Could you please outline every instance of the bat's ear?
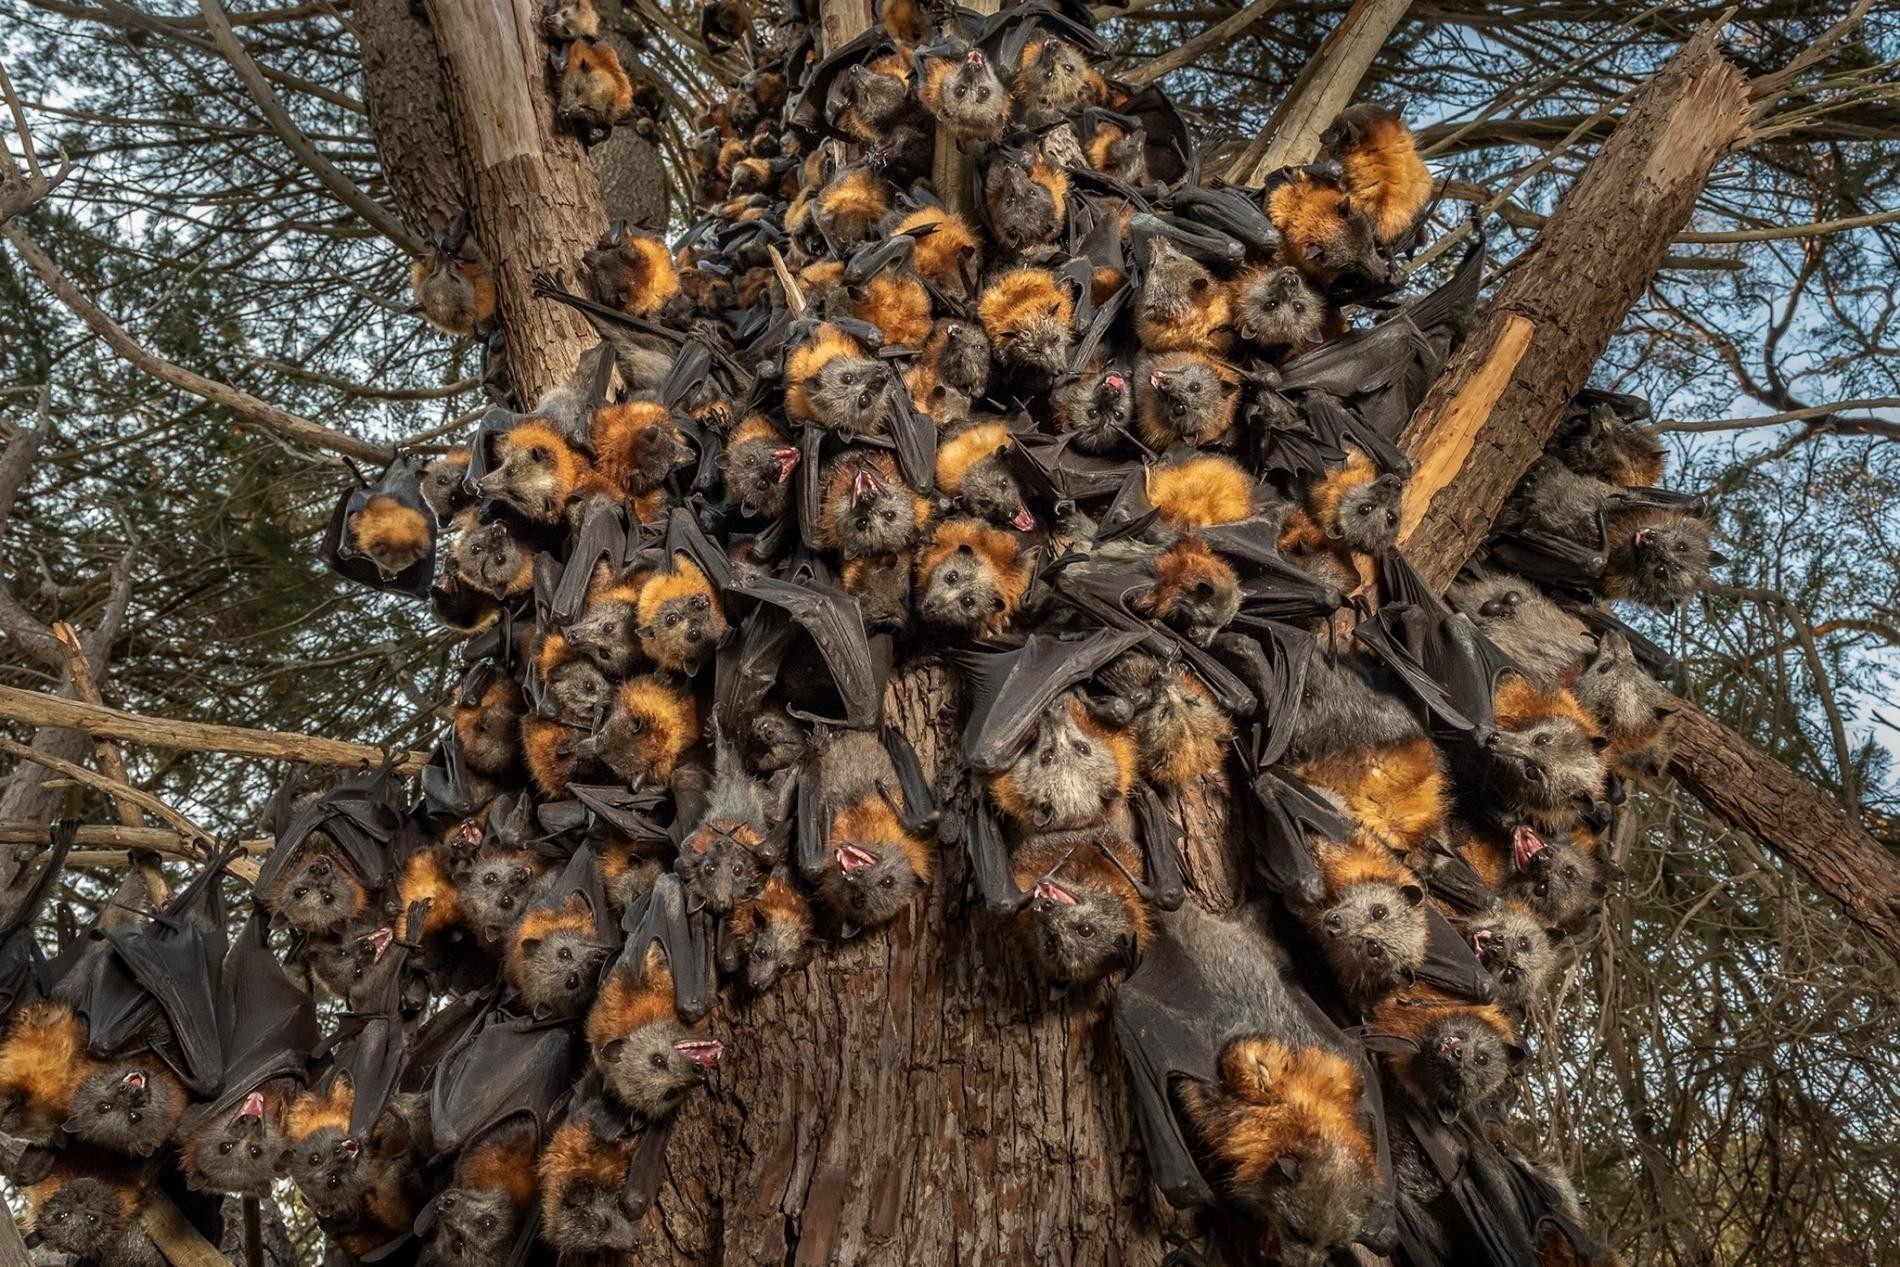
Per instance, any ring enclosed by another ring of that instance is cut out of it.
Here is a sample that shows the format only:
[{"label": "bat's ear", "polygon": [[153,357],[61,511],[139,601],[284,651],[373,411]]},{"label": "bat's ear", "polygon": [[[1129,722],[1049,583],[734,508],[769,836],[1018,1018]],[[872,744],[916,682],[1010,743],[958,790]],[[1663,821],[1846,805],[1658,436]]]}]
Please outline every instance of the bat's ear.
[{"label": "bat's ear", "polygon": [[1408,884],[1400,887],[1399,892],[1401,897],[1408,906],[1415,907],[1421,904],[1425,896],[1423,888],[1415,884]]},{"label": "bat's ear", "polygon": [[542,943],[542,939],[537,937],[523,938],[519,944],[523,955],[532,955]]},{"label": "bat's ear", "polygon": [[1276,1164],[1276,1168],[1281,1176],[1289,1183],[1296,1183],[1299,1177],[1300,1169],[1300,1163],[1296,1157],[1288,1155],[1280,1158]]},{"label": "bat's ear", "polygon": [[1523,1045],[1516,1043],[1511,1043],[1506,1046],[1507,1059],[1511,1068],[1515,1070],[1521,1066],[1528,1057],[1528,1051]]},{"label": "bat's ear", "polygon": [[1715,548],[1711,548],[1709,552],[1709,562],[1711,566],[1727,565],[1730,561],[1729,557]]},{"label": "bat's ear", "polygon": [[1548,941],[1554,946],[1561,944],[1567,940],[1569,935],[1567,930],[1556,926],[1548,926],[1544,929]]},{"label": "bat's ear", "polygon": [[600,1053],[603,1060],[610,1063],[618,1059],[625,1046],[625,1040],[621,1038],[615,1038],[603,1046]]}]

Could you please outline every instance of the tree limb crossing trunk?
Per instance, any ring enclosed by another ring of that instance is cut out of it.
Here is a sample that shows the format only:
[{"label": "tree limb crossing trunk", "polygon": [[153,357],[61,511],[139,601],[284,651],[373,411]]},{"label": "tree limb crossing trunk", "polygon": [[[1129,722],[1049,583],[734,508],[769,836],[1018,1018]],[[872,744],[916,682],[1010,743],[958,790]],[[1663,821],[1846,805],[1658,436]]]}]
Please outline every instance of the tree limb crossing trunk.
[{"label": "tree limb crossing trunk", "polygon": [[[1574,395],[1685,223],[1715,163],[1748,137],[1753,115],[1749,81],[1716,49],[1716,27],[1699,32],[1644,89],[1560,205],[1524,264],[1505,282],[1400,437],[1415,466],[1406,497],[1400,540],[1418,571],[1442,589],[1483,541],[1509,493],[1542,453]],[[1900,862],[1824,793],[1691,704],[1682,706],[1673,769],[1680,781],[1724,821],[1765,841],[1900,959]]]}]

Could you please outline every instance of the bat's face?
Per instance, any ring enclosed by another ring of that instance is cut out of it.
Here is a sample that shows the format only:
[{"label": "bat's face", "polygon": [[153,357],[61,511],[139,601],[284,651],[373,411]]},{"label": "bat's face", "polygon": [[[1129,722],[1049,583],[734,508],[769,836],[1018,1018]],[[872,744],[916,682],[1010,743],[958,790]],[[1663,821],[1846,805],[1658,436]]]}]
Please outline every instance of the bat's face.
[{"label": "bat's face", "polygon": [[1029,104],[1048,109],[1070,109],[1083,103],[1089,96],[1089,67],[1079,50],[1066,41],[1051,36],[1042,41],[1036,57],[1022,73],[1018,84]]},{"label": "bat's face", "polygon": [[988,342],[980,326],[970,322],[952,320],[941,323],[938,328],[942,343],[935,362],[939,378],[946,384],[971,396],[978,396],[987,390],[991,356]]},{"label": "bat's face", "polygon": [[897,553],[911,546],[918,529],[917,503],[907,486],[898,481],[885,478],[867,464],[857,467],[848,485],[830,500],[827,510],[841,552],[847,559]]},{"label": "bat's face", "polygon": [[652,623],[640,630],[642,649],[662,668],[690,673],[695,670],[727,628],[723,612],[709,592],[702,591],[671,598],[661,606]]},{"label": "bat's face", "polygon": [[841,918],[860,928],[879,926],[894,918],[923,887],[923,882],[902,848],[890,841],[841,842],[833,851],[832,862],[820,879],[820,892]]},{"label": "bat's face", "polygon": [[1338,538],[1348,549],[1375,557],[1383,556],[1396,544],[1404,482],[1398,475],[1387,473],[1369,482],[1350,489],[1340,498],[1337,514]]},{"label": "bat's face", "polygon": [[1182,671],[1163,679],[1155,685],[1146,707],[1137,712],[1134,722],[1141,748],[1146,752],[1204,743],[1222,734],[1226,725],[1225,716],[1205,691]]},{"label": "bat's face", "polygon": [[1425,956],[1427,928],[1422,889],[1416,885],[1396,886],[1375,881],[1346,887],[1319,917],[1318,926],[1322,946],[1341,983],[1358,998],[1372,997],[1407,981]]},{"label": "bat's face", "polygon": [[1094,372],[1061,384],[1054,393],[1052,404],[1063,429],[1074,433],[1081,447],[1098,452],[1112,447],[1122,440],[1133,418],[1134,394],[1128,377],[1113,368]]},{"label": "bat's face", "polygon": [[484,933],[492,939],[511,926],[537,894],[545,875],[545,866],[540,860],[524,851],[503,849],[484,852],[458,886],[458,899]]},{"label": "bat's face", "polygon": [[977,464],[968,471],[956,499],[961,514],[1020,531],[1032,531],[1037,520],[1024,503],[1019,486],[1001,457],[992,457]]},{"label": "bat's face", "polygon": [[792,477],[800,459],[799,451],[788,444],[776,444],[768,438],[747,441],[727,451],[724,457],[725,495],[728,501],[737,505],[747,518],[776,519],[783,515],[788,504]]},{"label": "bat's face", "polygon": [[1142,381],[1141,390],[1148,403],[1148,414],[1168,433],[1178,439],[1192,437],[1208,428],[1225,401],[1225,385],[1211,367],[1198,361],[1192,361],[1167,369],[1151,368]]},{"label": "bat's face", "polygon": [[1238,615],[1241,598],[1238,578],[1230,568],[1210,566],[1194,570],[1163,589],[1155,611],[1171,626],[1199,645],[1206,646]]},{"label": "bat's face", "polygon": [[420,479],[420,491],[425,502],[431,509],[439,522],[445,523],[468,504],[469,497],[464,485],[467,468],[466,454],[438,456],[425,466]]},{"label": "bat's face", "polygon": [[630,1254],[639,1247],[638,1229],[625,1207],[621,1187],[576,1181],[565,1186],[554,1200],[544,1204],[543,1234],[559,1249],[568,1253],[583,1254],[613,1251]]},{"label": "bat's face", "polygon": [[112,1261],[112,1255],[128,1228],[128,1214],[117,1193],[96,1179],[77,1176],[62,1183],[35,1213],[34,1228],[46,1244],[57,1250],[88,1261],[103,1262]]},{"label": "bat's face", "polygon": [[1556,952],[1551,935],[1529,911],[1515,906],[1501,906],[1469,922],[1465,931],[1476,958],[1497,983],[1499,1003],[1514,1007],[1526,1007],[1541,996],[1555,964]]},{"label": "bat's face", "polygon": [[958,549],[940,563],[928,577],[918,603],[919,614],[926,622],[970,633],[995,621],[1006,613],[1007,605],[993,568],[966,545]]},{"label": "bat's face", "polygon": [[1044,880],[1035,885],[1028,910],[1028,948],[1041,974],[1049,982],[1069,986],[1095,982],[1128,956],[1134,946],[1134,925],[1123,896],[1103,886],[1062,880]]},{"label": "bat's face", "polygon": [[1326,1267],[1334,1250],[1353,1241],[1362,1230],[1377,1179],[1345,1148],[1315,1144],[1311,1150],[1292,1159],[1292,1176],[1275,1185],[1270,1218],[1278,1239],[1278,1261],[1286,1267]]},{"label": "bat's face", "polygon": [[540,522],[555,522],[565,507],[569,491],[565,484],[553,450],[548,445],[537,443],[505,443],[499,446],[499,464],[478,482],[482,497],[498,500],[528,519]]},{"label": "bat's face", "polygon": [[1038,831],[1071,830],[1097,823],[1120,795],[1122,773],[1114,750],[1076,723],[1065,700],[1046,714],[1031,743],[1012,763],[1007,773],[1016,791],[1035,817],[1025,825]]},{"label": "bat's face", "polygon": [[611,697],[612,687],[601,670],[588,660],[574,660],[554,667],[548,674],[546,682],[547,694],[559,718],[572,725],[590,726]]},{"label": "bat's face", "polygon": [[305,945],[305,961],[323,984],[336,996],[348,1000],[368,999],[386,978],[386,974],[378,969],[385,964],[385,954],[394,937],[393,929],[378,928],[358,934],[347,932],[336,938],[314,938]]},{"label": "bat's face", "polygon": [[1596,743],[1573,719],[1560,716],[1545,717],[1520,731],[1496,732],[1486,741],[1492,770],[1506,793],[1529,810],[1553,813],[1568,809],[1580,802],[1593,801],[1601,795],[1605,771]]},{"label": "bat's face", "polygon": [[588,605],[577,620],[564,631],[567,641],[602,671],[617,676],[625,676],[635,665],[638,645],[636,608],[634,602],[617,599],[600,599]]},{"label": "bat's face", "polygon": [[803,759],[807,750],[808,738],[806,731],[783,709],[772,708],[760,712],[751,719],[747,729],[748,754],[754,767],[763,773],[791,768]]},{"label": "bat's face", "polygon": [[1018,163],[1005,159],[992,166],[986,182],[989,215],[996,237],[1010,251],[1020,251],[1055,238],[1059,225],[1053,194],[1049,189],[1034,181]]},{"label": "bat's face", "polygon": [[584,1012],[594,996],[609,953],[606,949],[580,930],[559,927],[538,938],[523,938],[514,974],[524,1003],[538,1017],[574,1017]]},{"label": "bat's face", "polygon": [[819,421],[823,426],[847,436],[882,434],[889,421],[891,406],[888,398],[889,372],[885,365],[871,359],[852,356],[837,356],[827,362],[808,384],[808,392]]},{"label": "bat's face", "polygon": [[598,13],[591,0],[556,0],[548,7],[545,17],[545,28],[552,38],[563,43],[583,39],[597,39],[600,33],[600,21]]},{"label": "bat's face", "polygon": [[1637,660],[1625,636],[1610,630],[1599,638],[1597,653],[1572,683],[1571,689],[1580,704],[1614,735],[1638,732],[1654,725],[1660,717],[1660,706],[1668,695]]},{"label": "bat's face", "polygon": [[802,965],[808,955],[808,938],[805,928],[791,918],[770,917],[755,923],[752,939],[745,949],[743,968],[744,978],[749,989],[759,992],[769,989],[779,976]]},{"label": "bat's face", "polygon": [[1608,887],[1600,860],[1568,836],[1557,833],[1541,833],[1525,824],[1518,826],[1513,836],[1513,872],[1507,882],[1505,895],[1524,899],[1540,921],[1554,927],[1571,927],[1597,910]]},{"label": "bat's face", "polygon": [[491,1267],[505,1260],[520,1225],[521,1215],[506,1192],[492,1189],[454,1188],[443,1193],[436,1206],[438,1221],[428,1249],[427,1261],[446,1267]]},{"label": "bat's face", "polygon": [[1387,280],[1394,271],[1394,263],[1380,250],[1373,221],[1362,212],[1348,211],[1337,217],[1324,241],[1307,247],[1310,254],[1325,272],[1333,276],[1359,276],[1378,283]]},{"label": "bat's face", "polygon": [[1412,1077],[1447,1121],[1488,1099],[1501,1088],[1511,1068],[1511,1053],[1498,1032],[1469,1013],[1457,1012],[1443,1017],[1424,1031],[1419,1052],[1412,1058]]},{"label": "bat's face", "polygon": [[694,1036],[675,1019],[670,1018],[640,1027],[622,1038],[613,1039],[598,1048],[597,1059],[608,1087],[624,1105],[647,1120],[656,1121],[671,1115],[690,1091],[704,1083],[723,1053],[718,1041]]},{"label": "bat's face", "polygon": [[756,843],[758,834],[746,825],[728,823],[701,825],[690,839],[675,864],[690,895],[714,913],[724,913],[757,896],[763,886],[764,868],[758,858],[740,837],[748,836]]},{"label": "bat's face", "polygon": [[1205,301],[1215,284],[1209,271],[1181,251],[1165,238],[1158,237],[1149,241],[1141,297],[1143,314],[1154,320],[1172,320],[1184,317],[1194,310],[1197,304]]},{"label": "bat's face", "polygon": [[[475,589],[495,597],[504,597],[515,583],[528,559],[526,553],[501,522],[497,521],[470,529],[458,538],[452,550],[451,562],[456,576]],[[485,496],[493,486],[488,482],[501,473],[496,471],[482,481]]]},{"label": "bat's face", "polygon": [[882,629],[905,630],[909,623],[911,590],[910,569],[902,559],[866,559],[862,567],[846,576],[846,589],[857,602],[869,632]]},{"label": "bat's face", "polygon": [[972,50],[945,75],[938,110],[941,117],[962,132],[976,134],[999,130],[1007,116],[1008,97],[990,62],[980,51]]},{"label": "bat's face", "polygon": [[635,439],[628,485],[636,491],[644,491],[659,487],[673,471],[690,459],[685,442],[675,426],[653,422],[642,428]]},{"label": "bat's face", "polygon": [[114,1062],[80,1082],[72,1097],[65,1129],[84,1142],[132,1156],[150,1157],[169,1139],[185,1108],[185,1093],[175,1077],[155,1060]]},{"label": "bat's face", "polygon": [[519,752],[519,724],[521,713],[519,695],[510,684],[498,683],[496,687],[484,692],[478,704],[457,708],[457,735],[470,762],[479,769],[492,772],[498,771],[512,764]]},{"label": "bat's face", "polygon": [[280,885],[276,906],[278,911],[292,927],[302,932],[319,933],[332,930],[361,912],[365,901],[364,890],[345,863],[325,849],[307,850]]},{"label": "bat's face", "polygon": [[253,1092],[222,1116],[204,1124],[188,1139],[184,1153],[187,1162],[186,1175],[190,1187],[199,1190],[250,1196],[264,1196],[277,1176],[287,1140],[279,1115],[272,1110],[261,1093]]},{"label": "bat's face", "polygon": [[1617,597],[1624,597],[1668,611],[1691,597],[1705,581],[1712,558],[1708,528],[1700,519],[1685,516],[1665,519],[1636,529],[1626,542],[1614,544],[1611,565],[1622,583]]},{"label": "bat's face", "polygon": [[909,103],[908,83],[902,78],[878,73],[861,64],[847,69],[848,108],[854,112],[867,134],[859,139],[874,139],[873,134],[883,132],[904,113]]},{"label": "bat's face", "polygon": [[659,860],[635,856],[630,858],[623,864],[610,869],[602,865],[602,881],[605,895],[611,907],[616,911],[623,911],[630,903],[651,890],[663,869]]},{"label": "bat's face", "polygon": [[301,1141],[293,1141],[287,1161],[289,1175],[315,1213],[326,1218],[352,1214],[361,1208],[373,1186],[370,1158],[366,1144],[350,1136],[340,1127],[328,1126],[312,1133]]},{"label": "bat's face", "polygon": [[1269,347],[1285,347],[1317,342],[1321,337],[1325,313],[1324,301],[1299,270],[1289,265],[1282,265],[1264,271],[1249,281],[1240,293],[1238,331],[1242,338]]}]

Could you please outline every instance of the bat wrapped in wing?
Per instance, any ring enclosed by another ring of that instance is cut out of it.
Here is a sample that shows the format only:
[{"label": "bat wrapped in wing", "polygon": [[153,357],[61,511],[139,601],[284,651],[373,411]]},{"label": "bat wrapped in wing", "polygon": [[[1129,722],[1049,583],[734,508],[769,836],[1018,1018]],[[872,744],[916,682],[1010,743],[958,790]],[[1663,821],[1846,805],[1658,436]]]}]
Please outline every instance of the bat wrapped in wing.
[{"label": "bat wrapped in wing", "polygon": [[389,464],[375,482],[345,491],[335,506],[319,549],[319,556],[345,578],[373,589],[420,598],[427,597],[433,580],[437,529],[436,515],[424,499],[421,488],[419,459],[401,456]]}]

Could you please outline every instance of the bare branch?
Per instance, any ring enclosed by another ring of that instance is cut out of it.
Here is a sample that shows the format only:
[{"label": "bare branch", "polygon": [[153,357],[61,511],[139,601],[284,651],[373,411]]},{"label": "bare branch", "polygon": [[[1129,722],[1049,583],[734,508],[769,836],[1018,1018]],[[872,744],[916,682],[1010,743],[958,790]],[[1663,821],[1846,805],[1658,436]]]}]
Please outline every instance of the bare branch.
[{"label": "bare branch", "polygon": [[386,463],[394,456],[392,450],[293,415],[238,389],[173,364],[144,348],[116,321],[84,296],[30,236],[16,225],[7,224],[0,229],[55,297],[128,362],[159,380],[234,411],[247,420],[304,445],[363,460]]},{"label": "bare branch", "polygon": [[1268,15],[1277,7],[1279,0],[1254,0],[1230,17],[1204,30],[1180,46],[1145,63],[1125,76],[1126,81],[1138,87],[1150,83],[1175,70],[1190,65],[1204,54],[1242,34]]},{"label": "bare branch", "polygon": [[408,254],[420,255],[424,246],[393,213],[365,194],[321,154],[297,126],[237,36],[219,0],[200,0],[200,9],[210,35],[273,130],[325,188]]},{"label": "bare branch", "polygon": [[[350,767],[380,762],[384,752],[376,747],[324,738],[189,721],[153,718],[103,706],[91,705],[12,687],[0,686],[0,717],[39,726],[60,727],[166,750],[225,753],[277,760],[293,760],[321,766]],[[417,773],[428,760],[427,753],[404,753],[396,771],[406,774]]]},{"label": "bare branch", "polygon": [[76,764],[33,749],[4,737],[0,737],[0,751],[19,759],[33,763],[107,795],[130,801],[173,827],[181,837],[208,843],[212,841],[211,835],[177,810],[148,793],[94,772]]},{"label": "bare branch", "polygon": [[1682,433],[1699,433],[1750,429],[1799,421],[1827,419],[1825,427],[1815,429],[1847,434],[1874,434],[1900,439],[1900,423],[1881,419],[1854,419],[1837,417],[1840,410],[1852,409],[1900,408],[1900,397],[1877,397],[1845,400],[1826,405],[1786,411],[1758,417],[1741,417],[1683,422],[1666,420],[1657,427],[1659,432]]},{"label": "bare branch", "polygon": [[68,176],[72,166],[70,158],[62,151],[59,169],[50,177],[43,174],[22,105],[4,68],[0,64],[0,92],[13,118],[26,164],[26,171],[22,173],[4,145],[0,145],[0,225],[5,223],[45,197]]}]

